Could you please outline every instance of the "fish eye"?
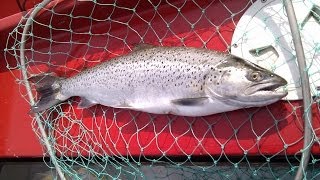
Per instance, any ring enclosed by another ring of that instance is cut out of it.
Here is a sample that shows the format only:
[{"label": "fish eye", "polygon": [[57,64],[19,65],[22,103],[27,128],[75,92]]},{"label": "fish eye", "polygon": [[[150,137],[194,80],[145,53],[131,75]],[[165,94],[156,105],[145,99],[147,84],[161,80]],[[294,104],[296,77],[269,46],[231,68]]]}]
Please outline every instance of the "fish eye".
[{"label": "fish eye", "polygon": [[253,81],[258,81],[262,80],[262,76],[260,72],[253,72],[253,74],[252,72],[250,76]]}]

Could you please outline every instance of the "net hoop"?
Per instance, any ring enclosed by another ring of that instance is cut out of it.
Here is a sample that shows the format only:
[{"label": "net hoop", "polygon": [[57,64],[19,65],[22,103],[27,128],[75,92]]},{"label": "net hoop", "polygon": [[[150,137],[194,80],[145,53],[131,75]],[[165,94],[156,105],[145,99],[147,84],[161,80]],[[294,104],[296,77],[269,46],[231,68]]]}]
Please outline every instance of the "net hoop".
[{"label": "net hoop", "polygon": [[[47,6],[51,1],[52,0],[44,0],[35,7],[31,12],[29,16],[26,21],[25,26],[23,29],[22,38],[21,36],[20,56],[21,70],[22,76],[22,80],[26,88],[27,94],[31,105],[35,105],[34,97],[32,93],[30,83],[29,83],[27,74],[25,56],[25,44],[29,29],[32,24],[33,19],[43,7]],[[35,119],[39,128],[40,132],[43,137],[44,144],[49,154],[51,160],[57,172],[60,179],[65,180],[64,174],[60,168],[56,159],[54,151],[51,146],[43,124],[41,123],[41,119],[38,113],[36,114],[35,115]]]}]

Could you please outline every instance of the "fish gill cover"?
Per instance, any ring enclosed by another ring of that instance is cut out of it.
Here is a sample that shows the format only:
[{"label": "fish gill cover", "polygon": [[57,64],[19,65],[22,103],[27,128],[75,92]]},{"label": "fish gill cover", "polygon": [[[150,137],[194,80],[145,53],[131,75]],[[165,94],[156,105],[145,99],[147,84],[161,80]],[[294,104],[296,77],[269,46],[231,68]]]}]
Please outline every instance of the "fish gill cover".
[{"label": "fish gill cover", "polygon": [[[303,143],[302,102],[284,100],[265,107],[244,109],[202,117],[187,117],[171,115],[159,115],[98,105],[85,109],[79,109],[80,98],[74,97],[38,114],[45,129],[58,166],[66,176],[75,179],[82,179],[84,168],[86,173],[101,179],[166,178],[199,179],[234,178],[240,176],[248,178],[292,178],[297,169]],[[24,52],[25,64],[20,62],[20,53],[21,37],[30,11],[9,35],[5,52],[7,66],[19,83],[21,95],[31,104],[25,84],[23,73],[30,77],[44,73],[54,73],[58,76],[68,78],[98,64],[128,53],[138,44],[150,44],[160,46],[179,46],[203,48],[230,53],[232,35],[239,20],[243,14],[254,2],[250,0],[231,1],[175,0],[159,1],[161,0],[113,1],[109,0],[93,1],[60,0],[51,2],[40,10],[36,17],[31,19],[31,26],[26,35]],[[319,113],[316,95],[310,108],[314,115],[314,137],[315,143],[312,149],[313,156],[307,176],[316,178],[319,173],[317,154],[319,154],[319,144],[317,138],[319,123]],[[41,133],[35,117],[33,123],[34,130],[41,142],[45,140]],[[32,101],[38,101],[35,86],[31,86]],[[282,167],[276,161],[283,162]],[[149,166],[143,166],[145,162]],[[47,150],[45,156],[49,155]]]}]

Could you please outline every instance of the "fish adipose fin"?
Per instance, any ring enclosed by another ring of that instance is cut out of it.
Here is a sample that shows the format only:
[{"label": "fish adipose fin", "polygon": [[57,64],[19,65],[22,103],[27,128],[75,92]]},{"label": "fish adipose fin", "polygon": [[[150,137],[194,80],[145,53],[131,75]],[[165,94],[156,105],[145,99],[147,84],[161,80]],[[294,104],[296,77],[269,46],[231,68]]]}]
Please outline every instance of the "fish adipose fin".
[{"label": "fish adipose fin", "polygon": [[35,76],[29,78],[28,81],[32,82],[35,85],[36,89],[40,96],[39,100],[36,104],[31,107],[31,113],[37,113],[41,111],[45,110],[63,101],[65,101],[57,98],[57,96],[60,90],[60,85],[57,83],[60,79],[52,74],[51,73],[49,74],[43,74]]},{"label": "fish adipose fin", "polygon": [[83,109],[84,108],[88,108],[93,106],[97,104],[99,104],[95,102],[87,99],[85,97],[81,97],[81,100],[79,104],[78,105],[79,108]]},{"label": "fish adipose fin", "polygon": [[187,106],[196,106],[201,105],[207,102],[208,101],[208,97],[199,97],[197,98],[187,98],[172,100],[171,102],[176,105]]},{"label": "fish adipose fin", "polygon": [[157,47],[154,45],[143,43],[141,44],[135,45],[133,49],[133,51],[141,50],[146,49]]}]

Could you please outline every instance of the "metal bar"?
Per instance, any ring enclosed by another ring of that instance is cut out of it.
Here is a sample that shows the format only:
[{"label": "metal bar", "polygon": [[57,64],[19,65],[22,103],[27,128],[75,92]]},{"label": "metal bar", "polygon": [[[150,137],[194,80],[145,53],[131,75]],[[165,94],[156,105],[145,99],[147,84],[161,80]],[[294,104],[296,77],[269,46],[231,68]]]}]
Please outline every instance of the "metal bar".
[{"label": "metal bar", "polygon": [[[29,79],[28,78],[25,61],[25,56],[24,52],[25,48],[25,44],[28,31],[33,22],[33,19],[40,10],[48,4],[52,0],[44,0],[34,8],[27,20],[22,34],[20,48],[20,57],[21,69],[23,80],[23,82],[25,85],[31,105],[32,105],[36,102],[34,102],[34,98],[32,94],[30,85],[27,79]],[[48,137],[45,131],[45,129],[41,122],[41,120],[39,114],[35,114],[35,118],[41,134],[46,148],[48,152],[52,162],[53,163],[58,174],[61,180],[65,180],[64,174],[63,173],[59,166],[57,161],[53,150],[48,139]]]},{"label": "metal bar", "polygon": [[304,116],[303,114],[304,121],[304,144],[300,164],[294,180],[299,180],[306,177],[306,170],[310,157],[311,146],[313,134],[312,133],[312,117],[311,100],[311,96],[309,83],[309,79],[307,71],[305,57],[303,47],[299,30],[295,13],[292,2],[291,0],[283,0],[284,5],[287,14],[291,32],[295,49],[301,80],[303,99]]}]

